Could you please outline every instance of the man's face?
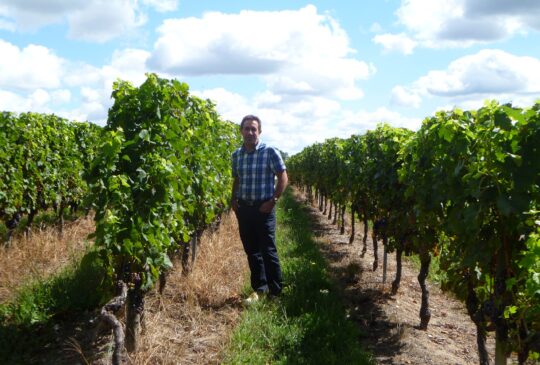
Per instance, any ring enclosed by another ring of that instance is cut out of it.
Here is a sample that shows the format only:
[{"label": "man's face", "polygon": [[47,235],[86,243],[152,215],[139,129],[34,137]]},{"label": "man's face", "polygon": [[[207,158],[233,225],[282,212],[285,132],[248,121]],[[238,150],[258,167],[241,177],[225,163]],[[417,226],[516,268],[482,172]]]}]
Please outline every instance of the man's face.
[{"label": "man's face", "polygon": [[241,130],[241,133],[243,137],[244,143],[249,146],[255,146],[258,142],[259,137],[260,133],[259,126],[257,121],[246,121],[243,126]]}]

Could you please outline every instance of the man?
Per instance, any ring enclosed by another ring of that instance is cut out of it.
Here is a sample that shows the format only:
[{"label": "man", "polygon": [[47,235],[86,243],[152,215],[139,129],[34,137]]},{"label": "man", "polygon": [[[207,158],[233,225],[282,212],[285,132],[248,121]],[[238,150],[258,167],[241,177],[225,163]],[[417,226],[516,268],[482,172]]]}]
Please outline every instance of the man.
[{"label": "man", "polygon": [[[243,145],[232,154],[232,168],[234,180],[232,191],[232,207],[237,216],[241,240],[246,253],[251,274],[251,285],[254,292],[247,300],[247,304],[256,301],[260,294],[279,295],[282,289],[282,273],[275,241],[275,230],[276,220],[274,207],[286,187],[288,180],[285,166],[280,154],[275,149],[260,142],[259,138],[262,128],[260,119],[253,115],[247,115],[242,120],[240,128],[243,139]],[[274,183],[277,175],[277,184]]]}]

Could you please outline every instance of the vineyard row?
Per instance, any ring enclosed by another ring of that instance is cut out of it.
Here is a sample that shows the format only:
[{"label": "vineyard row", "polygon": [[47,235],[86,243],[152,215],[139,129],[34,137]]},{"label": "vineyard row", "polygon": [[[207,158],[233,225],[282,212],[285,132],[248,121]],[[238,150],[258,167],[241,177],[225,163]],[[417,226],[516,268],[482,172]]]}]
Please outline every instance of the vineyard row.
[{"label": "vineyard row", "polygon": [[289,173],[292,181],[305,189],[310,198],[318,198],[321,208],[327,198],[342,208],[348,206],[364,221],[366,227],[369,220],[374,223],[375,243],[382,238],[386,251],[396,251],[398,272],[392,286],[394,294],[399,288],[401,257],[403,253],[419,254],[421,266],[418,278],[422,291],[422,303],[420,313],[420,327],[426,329],[430,318],[428,288],[425,281],[432,256],[438,255],[446,278],[443,286],[465,300],[468,312],[476,327],[480,364],[488,364],[489,358],[485,345],[486,333],[494,330],[496,334],[495,364],[505,364],[510,353],[516,351],[521,365],[528,359],[539,359],[540,344],[540,104],[523,109],[487,101],[484,107],[473,111],[441,111],[423,121],[421,128],[416,132],[383,124],[362,135],[354,135],[347,139],[334,138],[308,147],[288,160]]}]

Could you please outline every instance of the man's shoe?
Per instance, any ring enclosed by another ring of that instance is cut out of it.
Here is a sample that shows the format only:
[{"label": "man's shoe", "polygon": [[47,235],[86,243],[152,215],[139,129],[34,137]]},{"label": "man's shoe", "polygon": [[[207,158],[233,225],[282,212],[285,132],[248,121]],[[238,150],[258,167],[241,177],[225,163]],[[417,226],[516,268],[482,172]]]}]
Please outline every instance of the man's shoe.
[{"label": "man's shoe", "polygon": [[259,301],[259,294],[258,296],[257,292],[253,292],[249,297],[244,300],[244,303],[247,305],[251,305]]}]

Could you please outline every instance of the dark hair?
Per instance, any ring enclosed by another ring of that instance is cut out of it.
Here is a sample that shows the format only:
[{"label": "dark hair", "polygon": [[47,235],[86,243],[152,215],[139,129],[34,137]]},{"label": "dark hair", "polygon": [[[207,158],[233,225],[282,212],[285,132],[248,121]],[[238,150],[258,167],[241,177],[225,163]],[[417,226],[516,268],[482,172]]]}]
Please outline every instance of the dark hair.
[{"label": "dark hair", "polygon": [[253,115],[246,115],[242,120],[240,126],[241,131],[243,127],[245,122],[256,121],[258,124],[258,128],[260,133],[262,130],[262,124],[260,120],[257,116]]}]

